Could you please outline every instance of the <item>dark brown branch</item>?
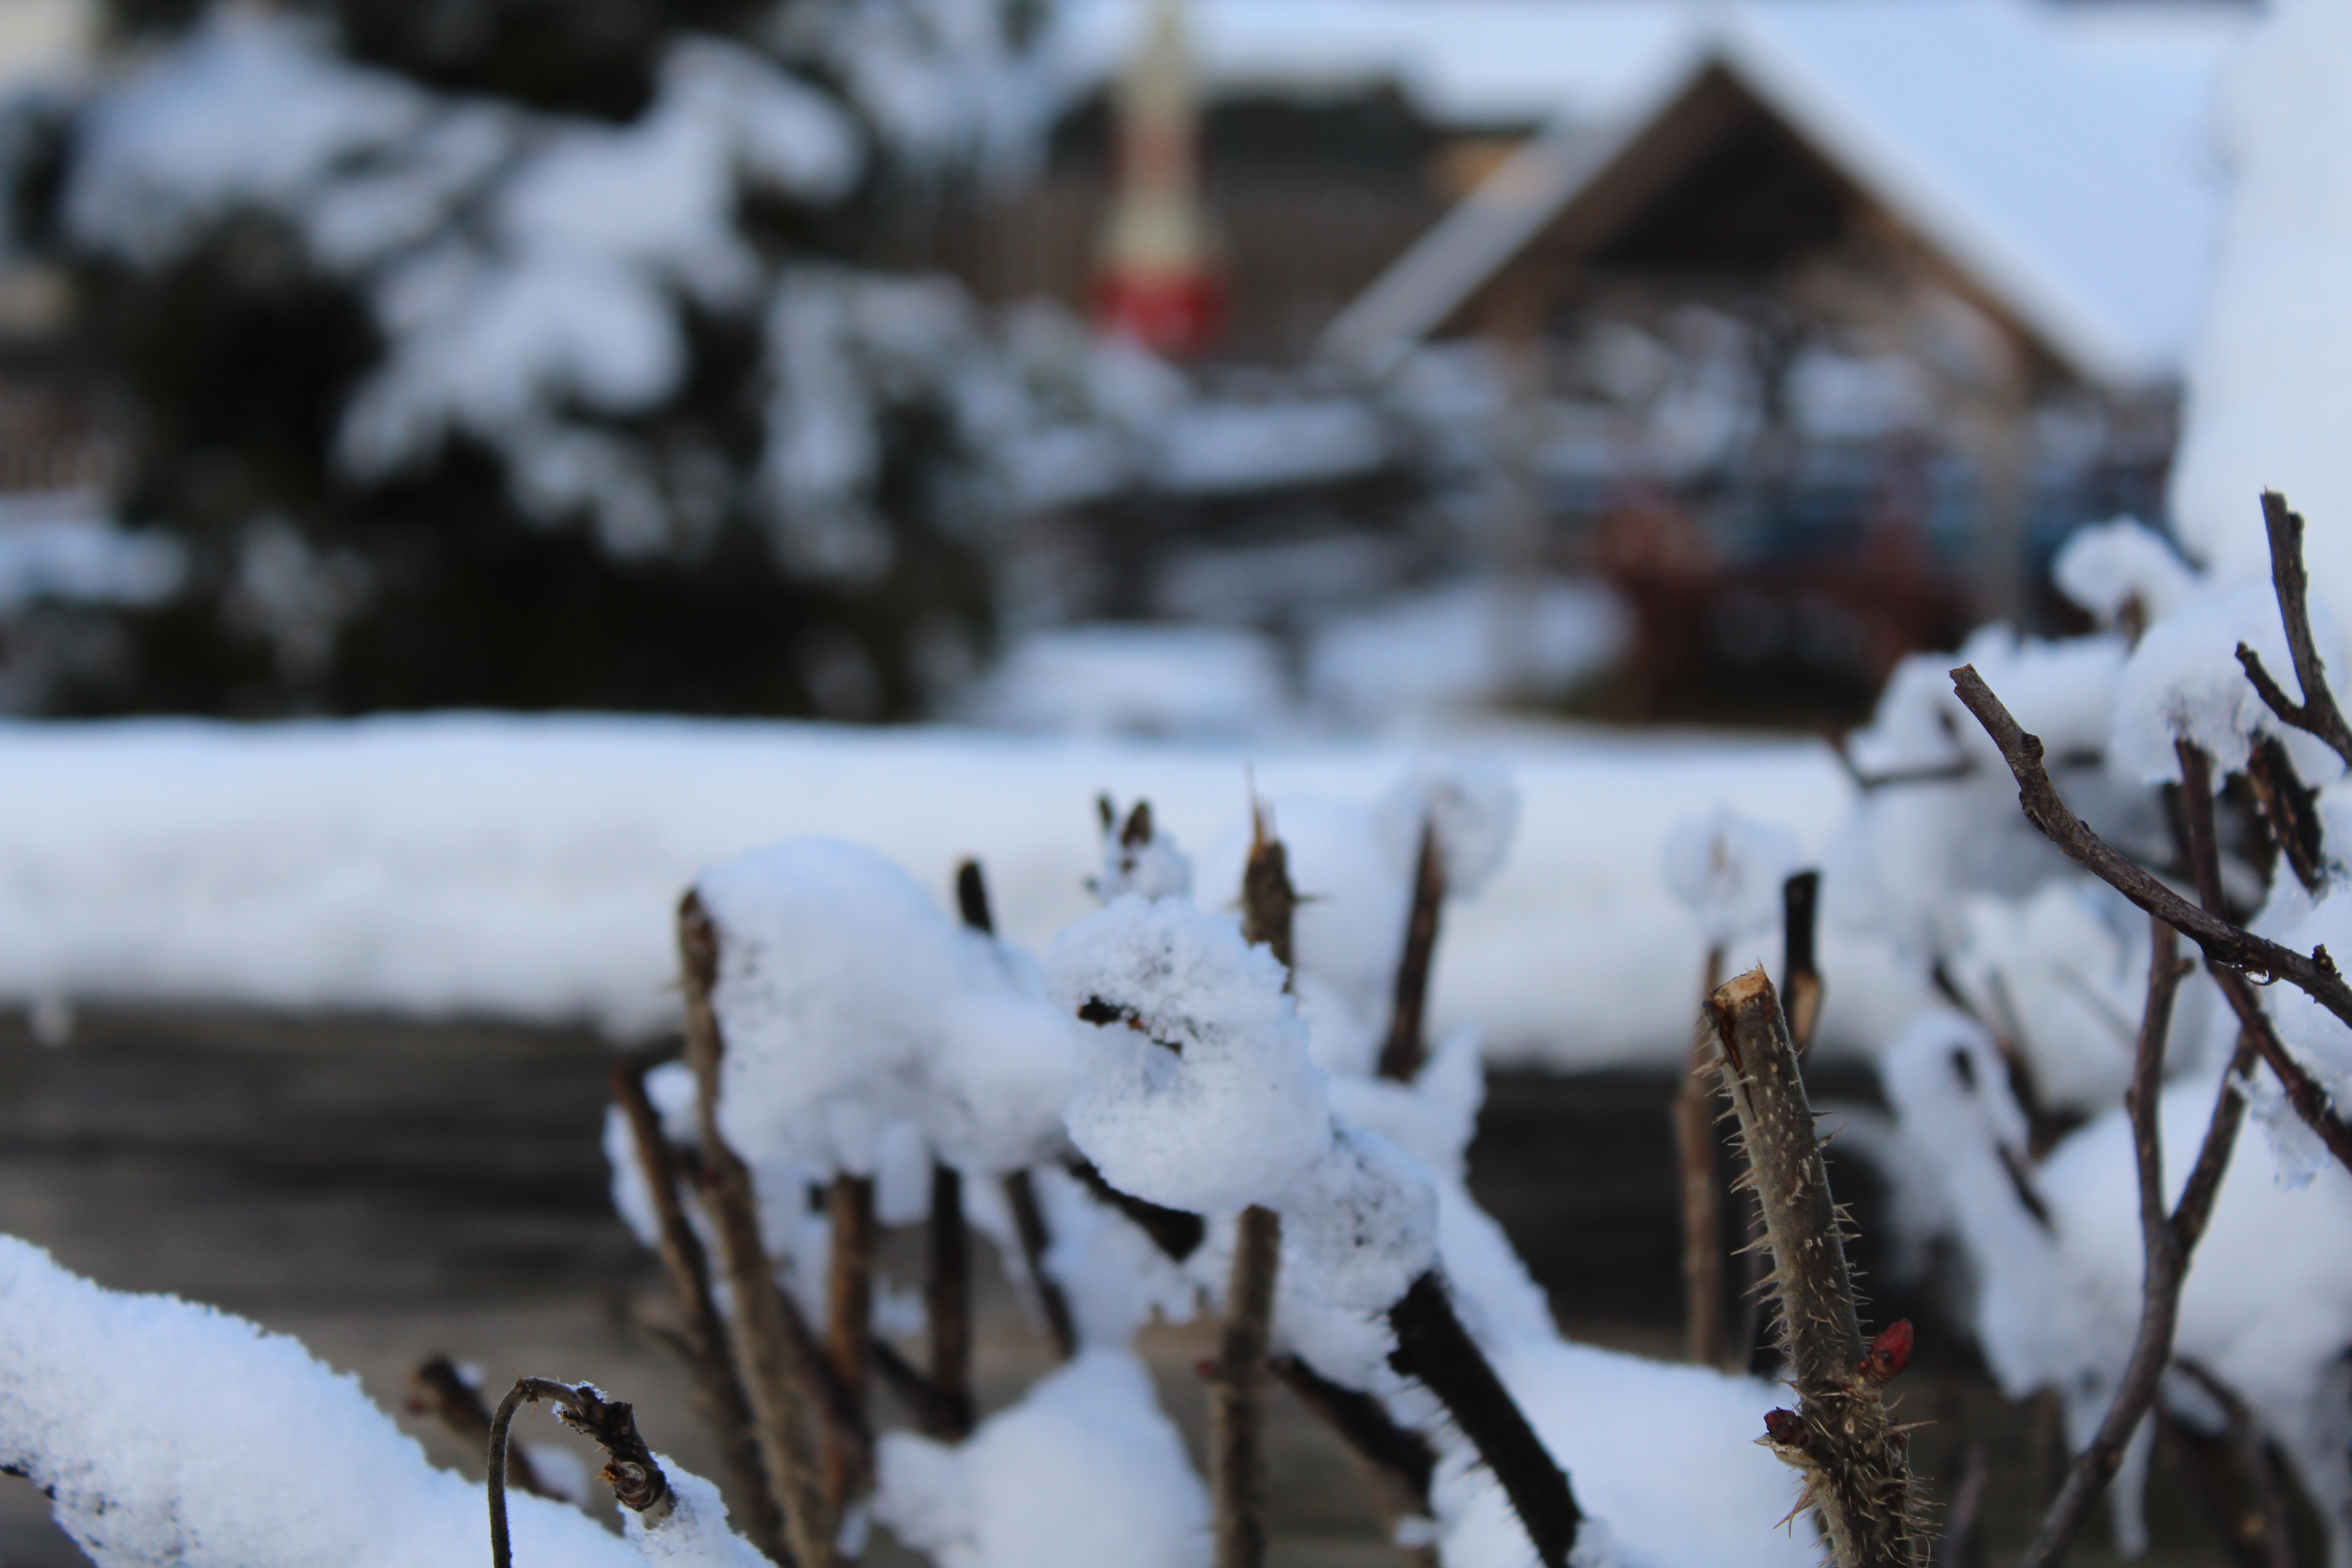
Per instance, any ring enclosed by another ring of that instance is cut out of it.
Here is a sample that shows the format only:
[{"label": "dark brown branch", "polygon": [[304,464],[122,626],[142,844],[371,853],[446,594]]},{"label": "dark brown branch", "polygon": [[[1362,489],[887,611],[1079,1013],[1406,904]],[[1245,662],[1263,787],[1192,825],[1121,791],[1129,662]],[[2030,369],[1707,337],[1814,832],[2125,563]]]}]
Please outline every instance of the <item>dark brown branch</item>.
[{"label": "dark brown branch", "polygon": [[2164,920],[2199,946],[2210,963],[2290,982],[2352,1026],[2352,991],[2322,947],[2307,956],[2253,934],[2186,900],[2111,847],[2063,804],[2042,764],[2041,740],[2023,731],[1971,666],[1952,671],[1956,692],[2000,747],[2020,786],[2021,805],[2028,819],[2064,853],[2144,910]]},{"label": "dark brown branch", "polygon": [[1711,1056],[1703,1038],[1696,1043],[1671,1110],[1676,1162],[1682,1235],[1682,1270],[1685,1290],[1685,1355],[1693,1363],[1712,1364],[1722,1356],[1725,1345],[1724,1299],[1723,1182],[1719,1165],[1719,1144],[1711,1085]]},{"label": "dark brown branch", "polygon": [[1328,1424],[1362,1464],[1380,1477],[1381,1489],[1394,1494],[1396,1514],[1428,1514],[1436,1456],[1426,1437],[1396,1423],[1377,1395],[1331,1381],[1296,1356],[1281,1356],[1271,1362],[1271,1368],[1309,1410]]},{"label": "dark brown branch", "polygon": [[1943,1532],[1936,1552],[1936,1568],[1978,1568],[1983,1559],[1979,1533],[1990,1468],[1982,1444],[1971,1440],[1963,1451],[1945,1517]]},{"label": "dark brown branch", "polygon": [[922,1425],[930,1436],[955,1442],[970,1435],[976,1419],[971,1384],[971,1348],[970,1250],[963,1205],[961,1174],[950,1166],[936,1162],[932,1168],[926,1312],[932,1407]]},{"label": "dark brown branch", "polygon": [[[1220,1352],[1210,1375],[1210,1480],[1214,1510],[1215,1561],[1219,1568],[1261,1568],[1267,1550],[1265,1470],[1262,1444],[1265,1412],[1264,1363],[1269,1341],[1280,1250],[1280,1215],[1272,1209],[1252,1205],[1239,1215],[1229,1270]],[[1264,943],[1285,967],[1285,987],[1289,987],[1297,893],[1287,877],[1286,847],[1271,834],[1264,803],[1253,801],[1253,835],[1242,887],[1243,936],[1252,945]]]},{"label": "dark brown branch", "polygon": [[2279,852],[2306,891],[2318,892],[2324,879],[2324,843],[2315,790],[2303,784],[2279,738],[2266,734],[2256,740],[2248,758],[2246,775],[2257,805]]},{"label": "dark brown branch", "polygon": [[1056,1350],[1065,1361],[1076,1354],[1077,1342],[1075,1321],[1065,1293],[1046,1266],[1045,1258],[1050,1247],[1050,1237],[1030,1172],[1024,1169],[1008,1173],[1003,1179],[1003,1190],[1026,1268]]},{"label": "dark brown branch", "polygon": [[836,1511],[866,1485],[866,1388],[871,1358],[872,1278],[877,1240],[873,1178],[844,1172],[835,1177],[828,1191],[829,1253],[827,1355],[847,1411],[845,1418],[828,1423],[825,1459],[828,1491]]},{"label": "dark brown branch", "polygon": [[1825,994],[1816,955],[1821,874],[1818,869],[1799,872],[1786,879],[1783,889],[1784,920],[1784,957],[1780,993],[1794,1044],[1801,1058],[1812,1041]]},{"label": "dark brown branch", "polygon": [[2303,553],[2304,521],[2278,492],[2263,491],[2262,504],[2273,569],[2273,579],[2294,671],[2305,697],[2301,703],[2291,700],[2249,646],[2240,643],[2235,655],[2263,700],[2280,719],[2319,738],[2352,767],[2352,732],[2327,685],[2311,626],[2308,604],[2308,578]]},{"label": "dark brown branch", "polygon": [[1833,1199],[1793,1046],[1777,994],[1760,968],[1729,980],[1707,999],[1701,1029],[1717,1052],[1724,1090],[1732,1102],[1748,1170],[1742,1180],[1761,1200],[1779,1334],[1799,1408],[1768,1415],[1766,1431],[1775,1452],[1805,1474],[1804,1500],[1819,1517],[1838,1568],[1926,1568],[1929,1543],[1901,1431],[1888,1417],[1883,1389],[1908,1355],[1909,1325],[1890,1326],[1864,1352],[1841,1215]]},{"label": "dark brown branch", "polygon": [[637,1512],[648,1527],[656,1527],[672,1513],[676,1502],[664,1472],[636,1430],[631,1404],[604,1400],[595,1389],[534,1378],[520,1378],[501,1401],[490,1421],[488,1440],[487,1489],[494,1568],[511,1568],[511,1550],[505,1497],[511,1420],[520,1405],[546,1399],[557,1403],[559,1417],[571,1428],[595,1442],[605,1452],[607,1462],[601,1474],[619,1502]]},{"label": "dark brown branch", "polygon": [[1207,1228],[1202,1215],[1160,1205],[1122,1191],[1112,1185],[1089,1161],[1075,1157],[1065,1161],[1065,1168],[1099,1201],[1113,1207],[1145,1232],[1158,1248],[1173,1261],[1183,1262],[1202,1244]]},{"label": "dark brown branch", "polygon": [[1280,1217],[1274,1210],[1252,1205],[1238,1216],[1219,1354],[1210,1379],[1210,1481],[1214,1508],[1216,1568],[1260,1568],[1266,1551],[1265,1481],[1262,1438],[1265,1411],[1263,1364],[1267,1346],[1280,1246]]},{"label": "dark brown branch", "polygon": [[1391,1026],[1379,1058],[1379,1076],[1394,1081],[1412,1082],[1416,1079],[1426,1058],[1425,1017],[1428,984],[1439,928],[1440,910],[1445,892],[1443,851],[1434,821],[1424,816],[1417,849],[1412,895],[1405,941],[1395,977]]},{"label": "dark brown branch", "polygon": [[762,1468],[751,1408],[729,1357],[725,1325],[712,1296],[708,1256],[684,1209],[676,1160],[644,1087],[648,1063],[640,1059],[622,1062],[613,1072],[612,1092],[630,1128],[640,1171],[651,1199],[660,1236],[659,1255],[677,1304],[681,1324],[676,1340],[694,1376],[706,1419],[711,1425],[737,1495],[743,1500],[746,1534],[764,1552],[780,1561],[785,1551],[782,1510]]},{"label": "dark brown branch", "polygon": [[[2125,1450],[2155,1398],[2162,1374],[2170,1360],[2181,1289],[2242,1120],[2243,1103],[2235,1064],[2223,1078],[2203,1143],[2180,1204],[2167,1215],[2161,1148],[2162,1074],[2175,994],[2185,970],[2173,928],[2166,921],[2153,919],[2150,975],[2126,1106],[2130,1116],[2138,1183],[2144,1258],[2141,1315],[2130,1358],[2095,1438],[2074,1461],[2021,1562],[2021,1568],[2049,1568],[2063,1560],[2120,1466]],[[2210,796],[2202,776],[2184,780],[2184,798],[2203,795],[2207,830],[2200,835],[2193,805],[2189,814],[2192,847],[2201,862],[2210,859]],[[2219,898],[2218,875],[2200,873]]]},{"label": "dark brown branch", "polygon": [[1495,1476],[1546,1568],[1566,1568],[1583,1519],[1567,1478],[1455,1314],[1444,1281],[1433,1271],[1421,1275],[1388,1314],[1398,1344],[1391,1362],[1399,1373],[1418,1379],[1433,1394]]},{"label": "dark brown branch", "polygon": [[719,963],[720,938],[691,891],[680,904],[679,933],[688,1060],[697,1075],[703,1162],[708,1182],[702,1194],[716,1231],[733,1309],[728,1320],[730,1343],[753,1418],[754,1432],[772,1489],[782,1506],[787,1541],[800,1568],[832,1568],[836,1560],[832,1512],[804,1413],[825,1409],[806,1329],[776,1283],[773,1266],[761,1238],[751,1173],[723,1137],[717,1118],[723,1042],[711,1001]]},{"label": "dark brown branch", "polygon": [[2232,1521],[2232,1533],[2258,1550],[2249,1553],[2265,1568],[2296,1568],[2297,1557],[2292,1529],[2292,1508],[2278,1467],[2252,1410],[2235,1390],[2193,1359],[2179,1356],[2174,1366],[2214,1400],[2223,1413],[2227,1438],[2245,1484],[2249,1516]]},{"label": "dark brown branch", "polygon": [[909,1411],[924,1432],[953,1441],[970,1435],[969,1420],[960,1432],[953,1429],[956,1413],[928,1374],[887,1339],[877,1337],[871,1343],[872,1367],[884,1385]]},{"label": "dark brown branch", "polygon": [[[478,1390],[446,1355],[435,1355],[411,1371],[407,1380],[413,1392],[408,1406],[415,1413],[434,1415],[465,1447],[477,1447],[488,1441],[493,1413]],[[508,1484],[530,1494],[560,1500],[562,1496],[541,1479],[525,1451],[510,1447],[506,1476]]]},{"label": "dark brown branch", "polygon": [[966,859],[958,866],[955,892],[960,917],[965,927],[983,933],[993,934],[994,929],[991,903],[982,867],[975,859]]}]

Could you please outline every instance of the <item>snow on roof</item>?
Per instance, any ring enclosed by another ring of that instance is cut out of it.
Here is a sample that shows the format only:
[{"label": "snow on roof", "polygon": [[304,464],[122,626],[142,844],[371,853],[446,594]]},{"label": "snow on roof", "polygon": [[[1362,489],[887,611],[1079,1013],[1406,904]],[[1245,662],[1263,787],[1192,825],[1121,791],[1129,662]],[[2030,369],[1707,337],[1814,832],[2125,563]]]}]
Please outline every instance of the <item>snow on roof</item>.
[{"label": "snow on roof", "polygon": [[[1561,114],[1593,120],[1615,115],[1680,53],[1697,11],[1685,0],[1192,0],[1186,26],[1202,79],[1211,92],[1337,92],[1394,82],[1420,112],[1443,123],[1541,122]],[[1064,83],[1079,93],[1116,75],[1131,54],[1143,25],[1144,0],[1064,0],[1049,46]]]},{"label": "snow on roof", "polygon": [[1566,110],[1373,285],[1328,331],[1326,352],[1375,367],[1439,324],[1711,65],[1726,70],[1921,236],[2081,375],[2108,384],[2144,384],[2177,374],[2193,331],[2219,221],[2222,184],[2204,122],[2211,81],[2245,26],[2240,12],[2126,5],[2092,18],[2036,0],[1919,0],[1895,6],[1854,0],[1736,0],[1717,10],[1685,12],[1691,25],[1673,59],[1605,130]]}]

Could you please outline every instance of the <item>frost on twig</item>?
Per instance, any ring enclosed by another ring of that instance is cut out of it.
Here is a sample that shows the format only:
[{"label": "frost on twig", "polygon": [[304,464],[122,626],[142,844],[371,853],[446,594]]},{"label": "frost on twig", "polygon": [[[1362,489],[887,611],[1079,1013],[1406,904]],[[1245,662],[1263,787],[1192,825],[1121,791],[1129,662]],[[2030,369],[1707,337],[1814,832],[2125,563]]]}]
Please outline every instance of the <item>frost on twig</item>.
[{"label": "frost on twig", "polygon": [[[2021,806],[2028,819],[2064,853],[2142,909],[2197,943],[2255,1046],[2286,1086],[2291,1105],[2342,1163],[2352,1169],[2352,1131],[2333,1110],[2324,1091],[2285,1050],[2268,1018],[2251,994],[2252,976],[2288,981],[2347,1026],[2352,1026],[2352,992],[2324,944],[2307,955],[2248,931],[2220,914],[2186,899],[2114,849],[2065,805],[2047,774],[2041,740],[2023,730],[1971,665],[1951,671],[1955,691],[1998,745],[2019,784]],[[2210,788],[2183,788],[2184,804],[2201,795],[2210,812]],[[2202,759],[2203,753],[2191,745],[2180,754]]]},{"label": "frost on twig", "polygon": [[1775,1451],[1806,1477],[1801,1503],[1818,1514],[1838,1568],[1927,1568],[1929,1539],[1912,1481],[1904,1431],[1890,1420],[1882,1390],[1909,1354],[1909,1325],[1895,1324],[1864,1347],[1846,1257],[1843,1217],[1832,1196],[1794,1048],[1777,993],[1759,968],[1732,979],[1707,999],[1702,1026],[1717,1054],[1722,1087],[1733,1104],[1749,1184],[1761,1200],[1780,1336],[1799,1405],[1767,1416],[1767,1435]]},{"label": "frost on twig", "polygon": [[2273,569],[2273,577],[2294,670],[2305,698],[2299,703],[2290,699],[2251,647],[2241,642],[2235,655],[2259,695],[2280,719],[2320,739],[2352,767],[2352,731],[2326,681],[2324,663],[2318,654],[2310,619],[2307,576],[2303,553],[2304,520],[2277,491],[2264,491],[2261,499]]},{"label": "frost on twig", "polygon": [[710,997],[719,970],[719,933],[692,891],[679,907],[679,934],[688,1061],[697,1076],[708,1206],[719,1240],[732,1307],[728,1324],[734,1360],[745,1388],[764,1468],[783,1511],[786,1536],[799,1568],[829,1568],[836,1561],[832,1514],[804,1413],[825,1408],[804,1324],[796,1326],[761,1237],[750,1171],[721,1134],[718,1120],[722,1041]]},{"label": "frost on twig", "polygon": [[519,1378],[493,1413],[488,1435],[487,1491],[493,1568],[511,1568],[511,1552],[505,1498],[511,1420],[520,1405],[546,1399],[556,1403],[562,1422],[596,1443],[608,1458],[601,1476],[612,1488],[616,1500],[632,1510],[648,1526],[657,1525],[671,1514],[676,1503],[666,1474],[636,1430],[631,1404],[606,1400],[591,1385],[577,1386],[544,1379]]}]

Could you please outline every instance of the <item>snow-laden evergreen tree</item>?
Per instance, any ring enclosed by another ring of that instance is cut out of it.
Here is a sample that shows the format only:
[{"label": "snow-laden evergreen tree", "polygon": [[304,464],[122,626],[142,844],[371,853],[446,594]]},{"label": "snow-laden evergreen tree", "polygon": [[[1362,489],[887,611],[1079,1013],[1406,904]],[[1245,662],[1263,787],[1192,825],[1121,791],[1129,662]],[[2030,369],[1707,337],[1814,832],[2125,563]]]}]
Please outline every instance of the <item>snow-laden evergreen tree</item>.
[{"label": "snow-laden evergreen tree", "polygon": [[16,245],[69,268],[86,338],[133,411],[131,457],[117,503],[124,521],[169,529],[189,547],[184,589],[163,605],[120,613],[105,659],[51,695],[54,707],[277,712],[439,705],[646,707],[860,717],[915,712],[988,641],[992,443],[1036,411],[1037,354],[1015,353],[950,283],[906,269],[911,233],[944,185],[1019,157],[1052,96],[1035,79],[1036,8],[1019,0],[321,0],[278,5],[117,0],[106,58],[80,89],[16,114],[13,176]]}]

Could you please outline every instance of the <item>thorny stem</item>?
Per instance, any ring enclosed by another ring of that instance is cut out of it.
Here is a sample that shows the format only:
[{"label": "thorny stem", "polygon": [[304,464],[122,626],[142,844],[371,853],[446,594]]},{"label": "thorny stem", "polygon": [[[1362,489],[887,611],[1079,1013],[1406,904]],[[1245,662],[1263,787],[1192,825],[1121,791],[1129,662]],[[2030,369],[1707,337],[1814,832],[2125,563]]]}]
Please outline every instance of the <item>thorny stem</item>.
[{"label": "thorny stem", "polygon": [[1795,1052],[1777,994],[1760,968],[1731,979],[1707,999],[1701,1027],[1719,1056],[1722,1087],[1732,1103],[1748,1171],[1741,1183],[1755,1189],[1762,1204],[1780,1340],[1800,1408],[1767,1419],[1774,1451],[1806,1475],[1803,1501],[1817,1512],[1839,1568],[1926,1568],[1928,1547],[1901,1430],[1889,1420],[1882,1390],[1896,1367],[1881,1365],[1876,1342],[1866,1359],[1844,1247],[1843,1215],[1833,1200]]},{"label": "thorny stem", "polygon": [[722,1041],[711,1000],[719,964],[719,934],[691,891],[680,905],[679,931],[688,1058],[698,1079],[704,1166],[709,1179],[704,1194],[718,1237],[733,1306],[728,1323],[734,1359],[744,1385],[764,1467],[783,1511],[787,1539],[799,1568],[832,1568],[837,1558],[826,1489],[803,1415],[826,1410],[803,1324],[795,1325],[761,1238],[750,1172],[722,1136],[717,1119]]},{"label": "thorny stem", "polygon": [[[412,1370],[407,1378],[415,1394],[410,1404],[411,1410],[434,1414],[461,1441],[472,1447],[487,1441],[493,1415],[478,1388],[467,1380],[446,1355],[435,1355]],[[509,1485],[533,1495],[560,1498],[538,1475],[526,1452],[520,1448],[509,1448],[506,1475]]]},{"label": "thorny stem", "polygon": [[2352,733],[2326,682],[2310,623],[2307,576],[2303,555],[2304,518],[2291,510],[2282,494],[2265,490],[2261,499],[2273,569],[2273,579],[2294,674],[2305,696],[2301,704],[2292,700],[2263,666],[2256,652],[2242,642],[2235,655],[2263,701],[2284,721],[2319,738],[2352,767]]},{"label": "thorny stem", "polygon": [[672,1513],[676,1502],[664,1472],[636,1430],[631,1405],[606,1400],[590,1385],[575,1386],[546,1379],[519,1378],[492,1415],[488,1436],[487,1489],[493,1568],[511,1568],[511,1547],[505,1498],[510,1424],[520,1405],[546,1399],[556,1403],[562,1423],[597,1443],[608,1458],[601,1476],[612,1488],[617,1501],[637,1512],[648,1527],[656,1527]]},{"label": "thorny stem", "polygon": [[2020,786],[2021,805],[2028,819],[2064,853],[2148,913],[2164,920],[2199,946],[2210,963],[2287,980],[2352,1026],[2352,992],[2323,946],[2305,955],[2253,934],[2186,900],[2115,850],[2069,810],[2058,795],[2042,762],[2043,747],[2038,737],[2023,731],[1970,665],[1952,671],[1956,692],[1998,744]]},{"label": "thorny stem", "polygon": [[1405,942],[1396,973],[1390,1030],[1379,1058],[1378,1073],[1382,1079],[1409,1083],[1416,1079],[1426,1058],[1425,1017],[1428,982],[1439,929],[1440,911],[1445,891],[1443,848],[1433,819],[1424,816],[1417,849],[1412,897]]},{"label": "thorny stem", "polygon": [[828,1425],[825,1466],[829,1495],[837,1511],[864,1483],[865,1446],[850,1435],[866,1431],[866,1389],[871,1355],[872,1281],[876,1237],[873,1178],[845,1172],[835,1176],[828,1191],[829,1260],[827,1354],[853,1421]]},{"label": "thorny stem", "polygon": [[[1270,1208],[1253,1205],[1238,1215],[1219,1352],[1210,1381],[1211,1482],[1214,1509],[1215,1561],[1219,1568],[1258,1568],[1265,1561],[1267,1539],[1262,1432],[1265,1415],[1264,1363],[1268,1344],[1280,1248],[1280,1215]],[[1296,894],[1288,879],[1286,851],[1280,839],[1270,835],[1263,804],[1253,803],[1253,839],[1243,878],[1243,936],[1250,944],[1265,943],[1284,966],[1288,988]]]},{"label": "thorny stem", "polygon": [[[1794,1048],[1801,1060],[1808,1053],[1826,992],[1818,968],[1817,940],[1821,872],[1816,869],[1794,873],[1783,883],[1784,947],[1780,992]],[[1750,1238],[1738,1253],[1742,1267],[1740,1310],[1725,1369],[1736,1373],[1749,1371],[1760,1349],[1764,1299],[1768,1289],[1768,1252],[1760,1199],[1752,1187],[1746,1190],[1746,1229]]]},{"label": "thorny stem", "polygon": [[1398,1344],[1391,1363],[1400,1373],[1418,1379],[1435,1395],[1495,1476],[1546,1568],[1566,1568],[1583,1518],[1566,1477],[1454,1312],[1444,1279],[1432,1270],[1418,1277],[1388,1314]]},{"label": "thorny stem", "polygon": [[709,1258],[680,1202],[677,1164],[644,1086],[647,1062],[639,1058],[616,1066],[612,1079],[613,1095],[629,1125],[639,1166],[652,1201],[660,1237],[659,1254],[680,1311],[679,1342],[693,1371],[707,1418],[714,1427],[728,1470],[746,1505],[746,1533],[763,1552],[781,1561],[785,1551],[782,1513],[761,1464],[751,1408],[728,1353],[725,1325],[711,1292]]}]

